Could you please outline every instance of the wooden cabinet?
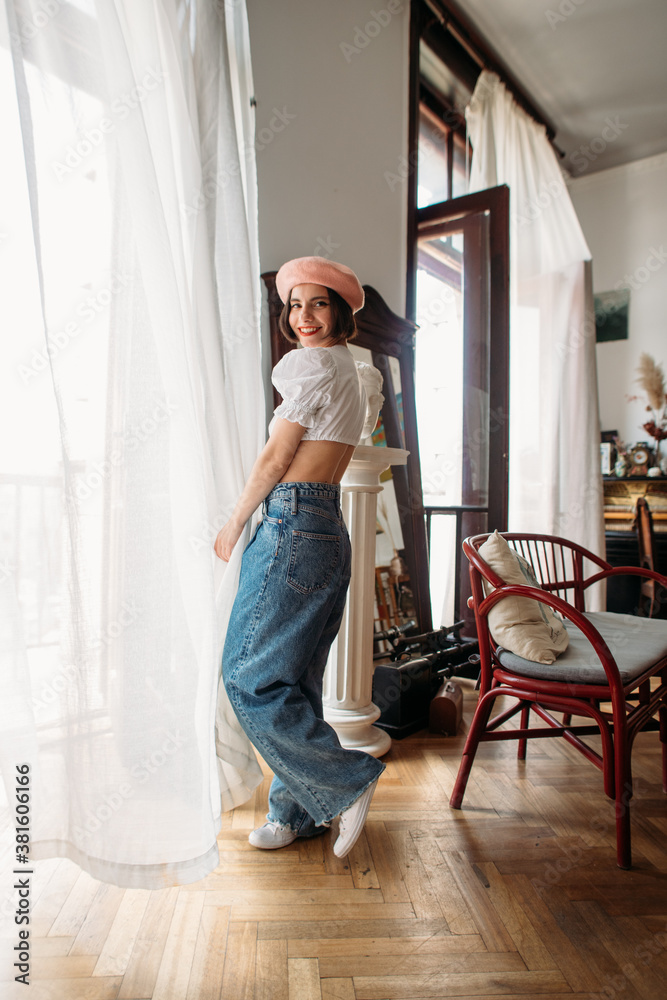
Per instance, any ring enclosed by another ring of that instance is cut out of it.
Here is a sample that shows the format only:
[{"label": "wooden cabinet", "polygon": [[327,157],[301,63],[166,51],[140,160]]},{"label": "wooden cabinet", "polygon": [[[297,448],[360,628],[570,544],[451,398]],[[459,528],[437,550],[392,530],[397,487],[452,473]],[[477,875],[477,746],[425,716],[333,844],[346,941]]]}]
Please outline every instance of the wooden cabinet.
[{"label": "wooden cabinet", "polygon": [[[620,613],[636,613],[639,601],[640,582],[638,577],[625,576],[610,579],[607,583],[607,610]],[[606,559],[613,566],[639,566],[637,539],[633,531],[606,531],[605,535],[606,543]],[[657,570],[667,575],[667,532],[660,535],[656,534],[655,539]],[[659,595],[661,609],[657,617],[667,618],[667,594]]]},{"label": "wooden cabinet", "polygon": [[[656,570],[667,575],[667,478],[631,477],[621,479],[614,477],[604,477],[604,504],[606,559],[613,566],[639,566],[638,545],[634,526],[635,508],[638,497],[645,496],[651,511],[654,531]],[[607,584],[607,611],[635,614],[639,602],[640,578],[627,577],[611,578]],[[659,594],[660,606],[658,617],[667,618],[667,594]]]}]

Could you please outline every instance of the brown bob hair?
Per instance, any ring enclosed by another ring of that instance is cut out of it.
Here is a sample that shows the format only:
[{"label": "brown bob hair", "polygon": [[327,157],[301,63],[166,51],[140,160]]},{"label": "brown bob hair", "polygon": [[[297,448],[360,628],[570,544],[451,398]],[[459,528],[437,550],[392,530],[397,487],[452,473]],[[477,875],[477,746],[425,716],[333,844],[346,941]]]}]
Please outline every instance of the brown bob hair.
[{"label": "brown bob hair", "polygon": [[[326,288],[329,296],[332,321],[332,334],[335,344],[349,340],[355,337],[357,333],[356,321],[351,307],[334,289]],[[292,329],[289,322],[291,303],[291,293],[281,312],[278,323],[280,331],[286,339],[292,343],[299,343],[299,339]]]}]

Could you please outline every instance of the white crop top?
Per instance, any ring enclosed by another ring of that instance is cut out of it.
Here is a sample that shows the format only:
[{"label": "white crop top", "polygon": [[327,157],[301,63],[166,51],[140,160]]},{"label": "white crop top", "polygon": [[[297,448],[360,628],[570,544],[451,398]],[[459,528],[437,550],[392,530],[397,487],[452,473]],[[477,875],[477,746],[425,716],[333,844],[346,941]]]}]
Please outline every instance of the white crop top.
[{"label": "white crop top", "polygon": [[345,343],[330,347],[318,347],[295,349],[286,354],[272,370],[272,383],[283,397],[283,401],[275,410],[269,429],[269,434],[278,416],[306,427],[302,440],[326,440],[357,446],[361,438],[372,433],[384,398],[381,391],[383,382],[382,375],[375,367],[355,360]]}]

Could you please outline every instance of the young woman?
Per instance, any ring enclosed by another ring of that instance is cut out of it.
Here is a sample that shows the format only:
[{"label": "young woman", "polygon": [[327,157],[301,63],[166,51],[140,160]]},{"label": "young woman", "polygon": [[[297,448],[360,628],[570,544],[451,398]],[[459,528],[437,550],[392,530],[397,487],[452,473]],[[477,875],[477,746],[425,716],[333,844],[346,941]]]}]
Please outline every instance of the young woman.
[{"label": "young woman", "polygon": [[364,752],[342,748],[334,729],[323,720],[322,683],[329,648],[340,627],[350,576],[350,544],[340,505],[340,481],[362,435],[372,431],[382,399],[382,377],[374,367],[355,362],[345,342],[357,332],[353,314],[363,306],[364,292],[354,273],[343,265],[315,256],[288,261],[277,273],[276,286],[284,307],[279,321],[282,333],[303,348],[291,351],[275,366],[271,380],[284,398],[269,427],[269,439],[254,466],[232,516],[216,538],[215,551],[226,562],[248,519],[263,500],[263,520],[243,554],[240,582],[228,628],[223,657],[223,679],[231,703],[244,730],[273,771],[267,822],[249,835],[252,846],[273,850],[324,831],[336,816],[341,816],[334,854],[344,858],[360,835],[383,763]]}]

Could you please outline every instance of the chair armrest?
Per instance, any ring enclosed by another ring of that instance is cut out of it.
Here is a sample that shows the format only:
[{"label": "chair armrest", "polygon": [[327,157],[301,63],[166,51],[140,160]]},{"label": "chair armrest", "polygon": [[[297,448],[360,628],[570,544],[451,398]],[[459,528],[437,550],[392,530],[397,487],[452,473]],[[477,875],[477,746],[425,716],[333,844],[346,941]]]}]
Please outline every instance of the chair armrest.
[{"label": "chair armrest", "polygon": [[632,575],[639,576],[657,581],[667,588],[667,576],[645,567],[631,566],[621,566],[604,570],[585,580],[583,584],[584,590],[595,583],[613,576]]},{"label": "chair armrest", "polygon": [[519,584],[496,587],[479,605],[477,612],[486,618],[492,607],[504,597],[515,596],[528,598],[551,607],[573,623],[588,639],[599,659],[607,677],[612,694],[622,698],[623,687],[617,664],[606,642],[592,623],[580,612],[561,598],[542,589]]}]

